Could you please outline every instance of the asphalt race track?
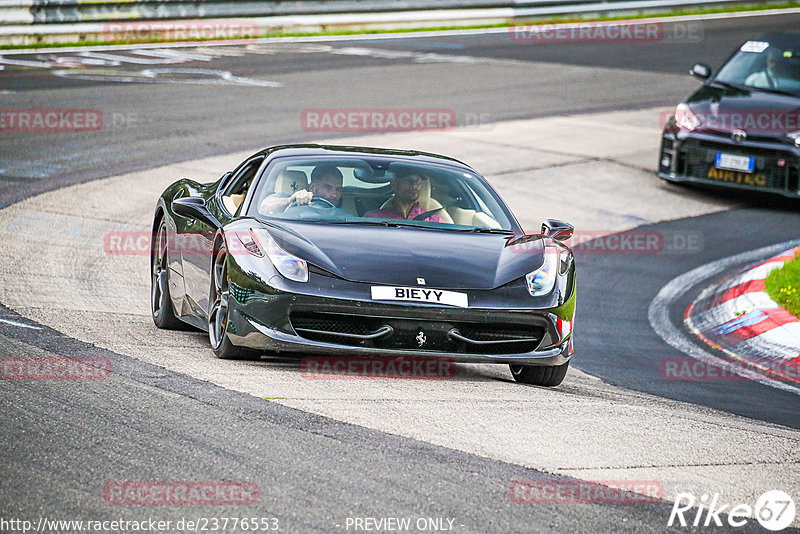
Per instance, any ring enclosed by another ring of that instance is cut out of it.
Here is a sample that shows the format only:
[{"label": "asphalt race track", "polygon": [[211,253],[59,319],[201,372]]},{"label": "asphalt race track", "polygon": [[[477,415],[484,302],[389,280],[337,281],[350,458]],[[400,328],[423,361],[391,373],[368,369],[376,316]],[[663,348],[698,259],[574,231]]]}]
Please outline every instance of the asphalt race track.
[{"label": "asphalt race track", "polygon": [[[717,65],[747,36],[800,26],[800,13],[683,21],[670,41],[642,43],[519,43],[503,31],[472,34],[378,37],[107,50],[3,51],[0,55],[1,108],[98,109],[103,125],[95,131],[1,132],[0,142],[0,232],[5,251],[0,260],[0,356],[97,356],[111,359],[113,374],[105,381],[0,381],[0,519],[171,520],[223,517],[277,518],[281,532],[357,532],[353,518],[432,519],[419,531],[494,532],[684,532],[692,529],[666,525],[677,492],[719,493],[725,503],[753,503],[765,490],[780,489],[800,499],[800,389],[746,381],[666,381],[659,373],[661,361],[685,356],[655,334],[647,308],[664,284],[694,268],[750,250],[798,239],[800,209],[787,201],[663,185],[654,176],[660,119],[698,84],[685,73],[695,61]],[[695,240],[646,254],[578,253],[579,299],[573,363],[564,385],[552,390],[515,385],[506,366],[460,365],[454,380],[306,380],[296,360],[221,361],[214,358],[202,333],[157,331],[149,317],[147,256],[109,254],[102,244],[106,232],[146,230],[158,192],[180,176],[214,179],[256,149],[273,144],[323,140],[429,150],[458,157],[488,176],[529,230],[548,217],[561,217],[587,232],[641,231]],[[243,481],[257,484],[258,497],[248,505],[124,506],[104,500],[104,488],[115,481]],[[382,134],[315,131],[300,119],[305,109],[428,108],[453,110],[457,123],[453,130]],[[665,502],[622,504],[537,504],[513,502],[509,490],[514,481],[576,481],[657,481]],[[691,287],[667,312],[673,324],[682,325],[683,311],[705,286]],[[753,519],[743,527],[716,529],[736,532],[763,531]]]}]

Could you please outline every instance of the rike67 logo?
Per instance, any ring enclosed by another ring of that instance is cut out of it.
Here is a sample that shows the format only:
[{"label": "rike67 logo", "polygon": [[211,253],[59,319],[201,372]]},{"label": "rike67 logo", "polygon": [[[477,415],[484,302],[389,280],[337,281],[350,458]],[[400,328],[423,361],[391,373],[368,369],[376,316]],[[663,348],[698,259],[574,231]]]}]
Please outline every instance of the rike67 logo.
[{"label": "rike67 logo", "polygon": [[693,493],[685,492],[677,493],[668,521],[667,526],[678,525],[682,527],[722,527],[726,521],[728,526],[736,528],[745,526],[753,517],[764,528],[771,531],[780,531],[790,526],[795,519],[796,509],[794,501],[787,493],[780,490],[770,490],[761,495],[757,500],[754,506],[747,504],[726,504],[722,502],[718,493],[712,495],[704,494],[698,500]]}]

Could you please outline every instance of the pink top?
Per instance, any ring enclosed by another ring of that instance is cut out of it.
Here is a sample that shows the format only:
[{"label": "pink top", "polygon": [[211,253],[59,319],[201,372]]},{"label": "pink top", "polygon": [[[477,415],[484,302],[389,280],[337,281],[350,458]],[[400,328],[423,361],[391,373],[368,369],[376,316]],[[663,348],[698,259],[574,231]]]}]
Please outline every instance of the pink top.
[{"label": "pink top", "polygon": [[[408,217],[404,217],[392,204],[384,208],[367,212],[363,217],[372,218],[401,219],[412,220],[417,216],[425,212],[417,201],[410,211]],[[436,214],[432,214],[423,220],[431,222],[446,223],[443,219]]]}]

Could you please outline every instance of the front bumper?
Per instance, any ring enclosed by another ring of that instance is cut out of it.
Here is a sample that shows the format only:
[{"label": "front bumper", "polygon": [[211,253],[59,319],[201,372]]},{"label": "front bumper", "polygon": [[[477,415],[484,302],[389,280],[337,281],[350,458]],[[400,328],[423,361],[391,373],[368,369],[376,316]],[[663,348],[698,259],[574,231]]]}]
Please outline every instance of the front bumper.
[{"label": "front bumper", "polygon": [[[718,187],[776,194],[791,198],[800,198],[800,149],[786,144],[767,139],[755,139],[736,144],[727,136],[708,133],[684,133],[674,134],[663,132],[662,138],[657,176],[668,181],[694,183]],[[715,169],[715,157],[718,152],[755,158],[755,167],[752,173]]]},{"label": "front bumper", "polygon": [[471,308],[467,310],[434,306],[409,306],[282,293],[268,295],[234,288],[229,304],[228,336],[233,344],[265,351],[355,357],[385,357],[446,358],[457,362],[488,363],[508,363],[538,365],[561,365],[569,360],[572,352],[571,325],[574,296],[563,306],[551,310],[487,309]]}]

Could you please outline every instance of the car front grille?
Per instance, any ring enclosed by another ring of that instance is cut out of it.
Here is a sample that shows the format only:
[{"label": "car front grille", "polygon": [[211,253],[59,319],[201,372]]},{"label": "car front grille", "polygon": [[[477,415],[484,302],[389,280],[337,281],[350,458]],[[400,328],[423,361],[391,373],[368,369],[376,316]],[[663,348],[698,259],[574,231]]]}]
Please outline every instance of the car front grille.
[{"label": "car front grille", "polygon": [[368,335],[370,331],[375,330],[371,321],[354,317],[349,317],[344,315],[320,313],[312,314],[292,314],[292,324],[295,329],[310,330],[328,333],[319,335],[335,336],[339,334],[362,335]]},{"label": "car front grille", "polygon": [[291,312],[290,321],[297,334],[309,340],[353,346],[420,352],[431,351],[459,354],[514,354],[530,352],[538,348],[545,334],[545,324],[531,325],[502,325],[481,323],[425,321],[401,318],[363,316],[315,312]]},{"label": "car front grille", "polygon": [[[693,139],[689,139],[680,146],[677,156],[676,167],[677,174],[696,178],[707,179],[710,170],[714,167],[716,154],[720,152],[730,154],[755,158],[755,166],[753,174],[764,174],[767,188],[794,193],[798,193],[798,178],[800,163],[788,152],[743,146],[736,146]],[[723,184],[726,182],[717,182]]]}]

